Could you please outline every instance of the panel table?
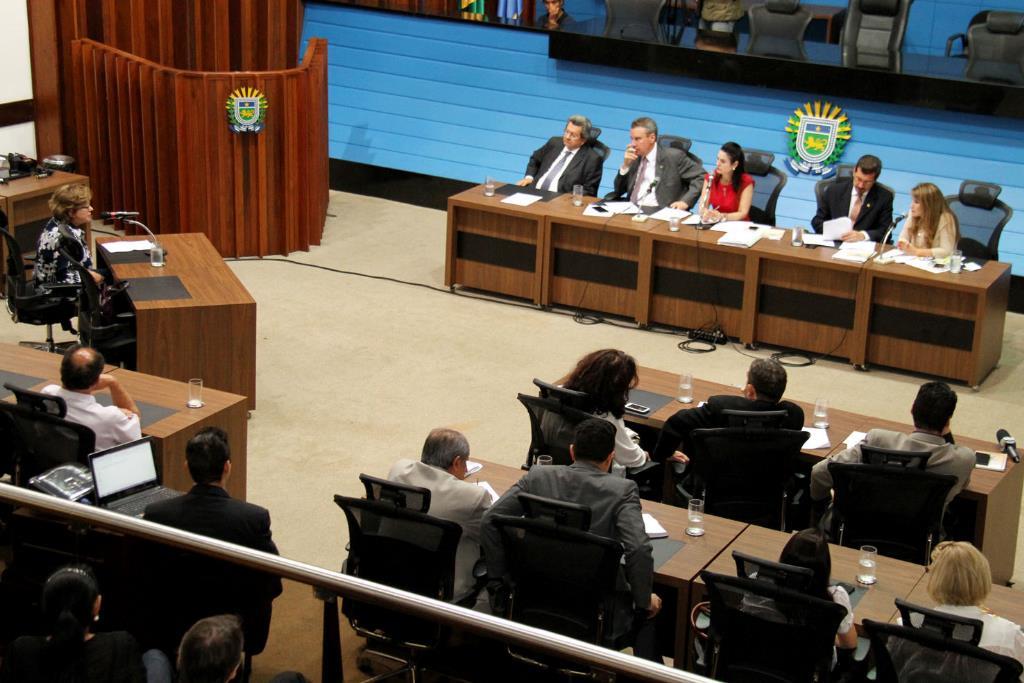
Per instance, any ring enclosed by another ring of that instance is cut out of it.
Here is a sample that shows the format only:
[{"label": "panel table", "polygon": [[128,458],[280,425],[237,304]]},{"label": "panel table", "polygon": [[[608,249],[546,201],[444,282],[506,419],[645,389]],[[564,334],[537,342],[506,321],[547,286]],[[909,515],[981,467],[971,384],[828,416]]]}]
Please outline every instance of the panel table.
[{"label": "panel table", "polygon": [[[188,389],[185,383],[108,366],[136,402],[160,408],[160,418],[146,424],[146,407],[142,405],[143,415],[143,434],[153,437],[154,450],[165,486],[186,491],[191,488],[192,482],[185,465],[185,446],[188,440],[203,427],[214,426],[226,430],[231,448],[232,472],[226,488],[233,497],[244,500],[246,496],[247,464],[247,406],[246,397],[206,388],[203,394],[204,406],[196,409],[187,408]],[[0,371],[18,374],[21,381],[14,382],[37,391],[47,384],[58,383],[62,356],[8,344],[0,344]]]},{"label": "panel table", "polygon": [[[255,408],[256,380],[255,354],[256,348],[256,303],[204,234],[198,233],[163,234],[158,238],[167,251],[166,266],[161,268],[150,267],[148,256],[142,262],[119,262],[103,249],[97,248],[100,258],[106,260],[117,279],[136,281],[126,290],[136,314],[137,340],[137,370],[143,372],[182,381],[197,377],[203,379],[204,386],[247,396],[249,409]],[[186,293],[179,298],[167,298],[178,295],[156,293],[156,298],[150,298],[153,283],[144,280],[158,278],[177,278]]]}]

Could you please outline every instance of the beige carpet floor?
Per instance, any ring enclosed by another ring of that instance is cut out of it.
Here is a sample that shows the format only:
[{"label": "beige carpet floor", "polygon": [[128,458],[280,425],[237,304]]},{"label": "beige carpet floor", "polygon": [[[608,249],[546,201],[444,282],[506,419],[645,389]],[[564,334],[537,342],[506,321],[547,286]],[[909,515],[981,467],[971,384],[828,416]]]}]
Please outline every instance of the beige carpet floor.
[{"label": "beige carpet floor", "polygon": [[[245,259],[230,265],[257,301],[257,405],[249,424],[249,500],[271,509],[274,536],[283,555],[325,567],[338,568],[344,553],[345,527],[342,514],[331,501],[334,493],[359,494],[358,473],[384,475],[396,457],[417,457],[425,434],[433,427],[450,426],[466,433],[475,456],[511,465],[521,464],[529,442],[528,418],[514,396],[532,390],[531,378],[558,378],[583,354],[597,348],[618,347],[634,355],[641,364],[740,386],[752,356],[769,355],[771,348],[749,353],[739,345],[721,346],[714,354],[694,355],[678,350],[676,336],[610,325],[580,325],[570,317],[525,306],[454,295],[443,289],[445,212],[343,193],[332,193],[323,244],[307,253],[291,254],[287,263],[277,259]],[[841,361],[823,360],[809,367],[789,370],[789,395],[806,401],[827,396],[835,407],[909,422],[910,406],[923,377],[874,368],[866,374]],[[1021,432],[1024,409],[1024,316],[1009,314],[1001,363],[977,392],[955,385],[960,398],[953,424],[954,433],[990,439],[1000,426]],[[0,342],[43,338],[42,330],[5,320],[0,321]],[[351,271],[420,283],[442,291],[334,271]],[[310,638],[319,631],[319,611],[308,614]],[[290,644],[272,639],[271,648],[287,659]],[[1024,572],[1018,539],[1017,577]]]}]

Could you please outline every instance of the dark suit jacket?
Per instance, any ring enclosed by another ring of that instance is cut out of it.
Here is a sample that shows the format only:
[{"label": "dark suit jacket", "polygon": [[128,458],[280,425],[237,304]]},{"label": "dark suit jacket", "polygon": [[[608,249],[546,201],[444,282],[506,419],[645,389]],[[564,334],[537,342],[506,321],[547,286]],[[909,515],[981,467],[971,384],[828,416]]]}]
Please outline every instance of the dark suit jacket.
[{"label": "dark suit jacket", "polygon": [[[563,172],[557,185],[557,191],[566,193],[571,192],[574,185],[578,184],[582,185],[585,196],[596,196],[600,184],[603,171],[603,163],[600,156],[590,144],[584,144],[579,149]],[[549,138],[549,141],[531,155],[525,175],[534,177],[534,186],[556,161],[565,147],[561,136]]]},{"label": "dark suit jacket", "polygon": [[[863,205],[854,226],[854,230],[865,231],[872,240],[877,241],[881,239],[889,228],[892,218],[894,197],[890,191],[876,182],[865,198]],[[853,187],[853,179],[845,178],[836,181],[825,188],[823,202],[818,204],[816,214],[810,223],[818,233],[822,233],[824,221],[848,215]]]},{"label": "dark suit jacket", "polygon": [[742,396],[726,395],[711,396],[703,406],[678,411],[667,420],[659,436],[652,458],[659,461],[665,460],[682,445],[683,452],[692,456],[694,452],[691,434],[693,430],[705,428],[716,428],[728,426],[727,417],[721,412],[725,410],[762,411],[786,410],[788,414],[781,425],[784,429],[802,430],[804,423],[804,414],[802,409],[797,405],[785,400],[775,403],[763,400],[750,400]]},{"label": "dark suit jacket", "polygon": [[[237,613],[243,618],[247,653],[258,654],[264,648],[271,611],[271,601],[283,592],[280,578],[193,554],[160,549],[153,558],[156,573],[163,576],[154,584],[160,587],[169,609],[175,613],[167,620],[170,632],[163,635],[173,640],[199,618],[221,613]],[[152,504],[145,509],[144,519],[265,552],[279,554],[271,536],[269,511],[259,506],[234,499],[220,486],[197,484],[186,495]]]},{"label": "dark suit jacket", "polygon": [[[660,207],[667,206],[677,201],[685,201],[692,208],[700,194],[705,173],[699,159],[694,160],[681,150],[666,146],[659,145],[657,155],[657,170],[655,176],[660,179],[654,193]],[[620,197],[630,197],[639,167],[640,159],[636,159],[626,174],[615,173],[614,191]]]}]

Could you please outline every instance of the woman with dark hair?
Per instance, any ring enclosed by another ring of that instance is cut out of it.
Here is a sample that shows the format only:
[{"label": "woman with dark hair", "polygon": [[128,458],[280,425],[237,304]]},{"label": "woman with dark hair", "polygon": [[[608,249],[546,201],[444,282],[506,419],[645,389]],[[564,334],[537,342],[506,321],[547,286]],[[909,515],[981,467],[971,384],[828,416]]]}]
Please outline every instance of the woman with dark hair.
[{"label": "woman with dark hair", "polygon": [[813,572],[812,582],[808,592],[811,596],[832,601],[845,607],[847,612],[837,631],[836,646],[843,649],[855,649],[857,645],[857,635],[854,626],[853,610],[849,596],[843,587],[830,585],[831,567],[831,559],[827,541],[822,533],[816,529],[806,529],[792,535],[782,551],[779,562],[809,569]]},{"label": "woman with dark hair", "polygon": [[581,358],[565,384],[564,388],[588,394],[591,398],[593,411],[597,417],[607,420],[616,427],[615,462],[624,467],[637,467],[646,463],[649,455],[639,446],[639,436],[625,425],[623,418],[629,392],[638,382],[636,360],[620,350],[604,349],[587,354]]},{"label": "woman with dark hair", "polygon": [[42,607],[47,636],[22,636],[8,646],[0,673],[0,683],[145,683],[146,677],[136,640],[126,632],[92,633],[92,626],[99,618],[101,599],[93,572],[86,565],[71,565],[58,570],[47,579],[42,592]]},{"label": "woman with dark hair", "polygon": [[735,142],[725,142],[718,153],[715,172],[706,176],[701,195],[702,200],[698,205],[698,211],[703,222],[716,222],[724,220],[748,220],[754,192],[754,180],[745,170],[745,156],[741,147]]}]

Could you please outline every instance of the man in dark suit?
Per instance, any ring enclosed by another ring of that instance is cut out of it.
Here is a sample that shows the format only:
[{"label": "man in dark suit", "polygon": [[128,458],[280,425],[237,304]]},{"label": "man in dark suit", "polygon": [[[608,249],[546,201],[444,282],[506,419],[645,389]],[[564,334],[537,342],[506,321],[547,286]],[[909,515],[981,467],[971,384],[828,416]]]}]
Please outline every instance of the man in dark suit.
[{"label": "man in dark suit", "polygon": [[[156,557],[157,569],[164,576],[157,584],[166,587],[162,591],[171,612],[165,619],[169,632],[163,635],[176,644],[184,631],[199,618],[222,613],[236,613],[242,618],[248,656],[260,653],[265,645],[273,601],[282,591],[281,578],[189,553],[157,553]],[[186,445],[186,462],[195,485],[186,495],[148,505],[143,519],[267,553],[279,554],[271,535],[269,512],[265,508],[231,498],[224,488],[232,469],[226,432],[216,427],[208,427],[197,433]]]},{"label": "man in dark suit", "polygon": [[572,191],[574,185],[582,185],[585,196],[596,196],[603,172],[603,160],[593,146],[591,121],[582,115],[569,116],[562,138],[553,137],[531,155],[524,178],[516,183],[520,186],[533,186],[544,190],[567,193]]},{"label": "man in dark suit", "polygon": [[596,417],[581,422],[576,428],[570,451],[572,466],[535,466],[485,513],[481,539],[490,578],[499,580],[507,575],[500,533],[492,521],[495,515],[521,516],[525,513],[518,496],[525,493],[585,505],[591,509],[590,533],[620,541],[624,548],[624,576],[629,592],[624,591],[616,605],[613,632],[606,634],[611,640],[632,629],[636,634],[634,654],[659,661],[655,654],[652,619],[661,608],[661,598],[653,592],[653,566],[652,547],[644,527],[637,484],[630,480],[609,474],[614,455],[616,428],[610,423]]},{"label": "man in dark suit", "polygon": [[[631,142],[625,151],[623,163],[614,181],[614,190],[617,196],[643,206],[669,206],[686,210],[695,205],[702,187],[704,172],[700,159],[692,158],[681,150],[657,144],[658,131],[656,122],[647,116],[632,121],[630,133]],[[657,183],[652,192],[651,185],[656,179]]]},{"label": "man in dark suit", "polygon": [[827,186],[817,207],[817,212],[810,223],[819,234],[823,231],[823,222],[848,215],[853,223],[853,229],[842,235],[842,241],[881,240],[891,224],[894,198],[892,192],[877,183],[882,167],[881,159],[872,155],[865,155],[858,160],[851,178],[839,179]]},{"label": "man in dark suit", "polygon": [[728,427],[728,417],[722,413],[726,410],[759,411],[757,412],[785,410],[787,415],[781,424],[782,428],[799,430],[803,428],[804,420],[803,410],[796,404],[782,399],[787,383],[787,375],[784,367],[777,361],[770,359],[757,359],[751,363],[742,395],[712,395],[704,405],[695,408],[680,410],[666,421],[652,455],[652,459],[662,461],[668,459],[685,462],[693,451],[691,436],[694,429]]}]

